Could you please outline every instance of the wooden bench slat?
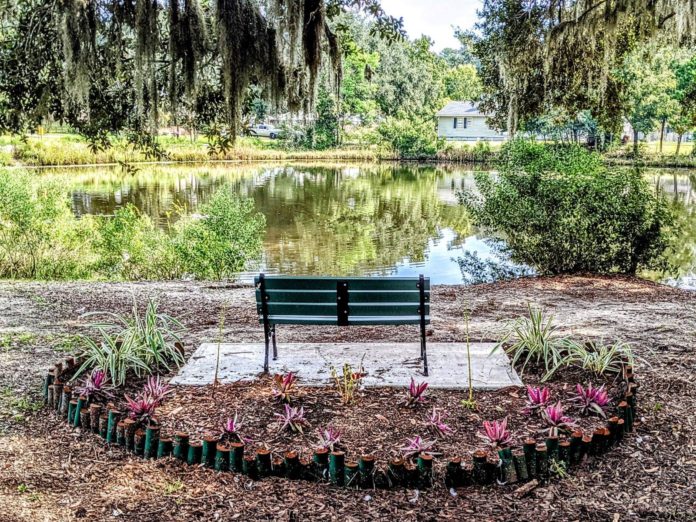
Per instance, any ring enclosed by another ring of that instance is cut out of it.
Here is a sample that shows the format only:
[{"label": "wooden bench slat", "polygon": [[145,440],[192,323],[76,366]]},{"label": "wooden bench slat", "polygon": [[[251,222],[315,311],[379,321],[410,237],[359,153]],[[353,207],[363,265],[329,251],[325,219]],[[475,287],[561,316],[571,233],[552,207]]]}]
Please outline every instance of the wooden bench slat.
[{"label": "wooden bench slat", "polygon": [[[348,302],[348,316],[399,316],[420,315],[419,311],[420,307],[419,303],[360,303]],[[267,304],[269,316],[278,315],[294,315],[298,316],[329,315],[337,316],[337,303],[276,303],[270,302]],[[425,314],[429,316],[430,310],[430,306],[426,303],[425,310]],[[256,308],[259,314],[263,313],[260,303]]]},{"label": "wooden bench slat", "polygon": [[[356,303],[414,303],[418,304],[420,300],[420,294],[418,289],[412,290],[349,290],[349,302]],[[336,288],[332,290],[267,290],[266,293],[269,298],[268,303],[336,303]],[[256,299],[257,303],[261,303],[261,292],[257,288],[256,293]],[[430,300],[430,291],[425,291],[426,302]]]},{"label": "wooden bench slat", "polygon": [[[266,276],[265,281],[266,290],[287,290],[291,289],[302,290],[335,290],[338,281],[348,281],[350,290],[417,290],[418,278],[408,277],[380,278],[332,277],[330,278],[318,277]],[[426,278],[425,285],[425,289],[430,290],[430,282]],[[258,286],[258,277],[256,277],[255,282]]]},{"label": "wooden bench slat", "polygon": [[[411,325],[420,323],[420,315],[412,316],[354,316],[348,318],[348,326],[385,325]],[[317,316],[275,315],[269,315],[269,319],[272,324],[282,325],[285,324],[308,325],[338,325],[336,316]],[[430,317],[426,315],[425,320],[426,324],[430,324]]]}]

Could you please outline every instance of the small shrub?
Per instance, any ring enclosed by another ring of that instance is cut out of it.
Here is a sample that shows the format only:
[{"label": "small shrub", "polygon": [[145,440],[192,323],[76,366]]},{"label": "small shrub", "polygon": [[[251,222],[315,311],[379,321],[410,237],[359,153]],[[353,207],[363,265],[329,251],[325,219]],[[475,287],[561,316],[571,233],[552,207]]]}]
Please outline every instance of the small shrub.
[{"label": "small shrub", "polygon": [[378,132],[385,143],[402,158],[415,158],[435,155],[438,149],[439,143],[434,122],[429,119],[420,120],[414,119],[403,119],[389,118],[379,125]]},{"label": "small shrub", "polygon": [[557,334],[557,328],[553,323],[553,316],[545,317],[542,310],[533,308],[528,304],[529,317],[520,317],[509,325],[508,331],[493,351],[497,350],[507,342],[511,341],[510,345],[504,348],[506,352],[511,358],[511,362],[513,366],[521,362],[520,375],[524,372],[530,362],[543,365],[546,371],[545,378],[549,378],[564,358],[564,339]]},{"label": "small shrub", "polygon": [[479,433],[493,445],[498,447],[503,446],[509,443],[511,439],[511,435],[507,428],[507,417],[501,421],[484,421],[483,426],[483,432]]}]

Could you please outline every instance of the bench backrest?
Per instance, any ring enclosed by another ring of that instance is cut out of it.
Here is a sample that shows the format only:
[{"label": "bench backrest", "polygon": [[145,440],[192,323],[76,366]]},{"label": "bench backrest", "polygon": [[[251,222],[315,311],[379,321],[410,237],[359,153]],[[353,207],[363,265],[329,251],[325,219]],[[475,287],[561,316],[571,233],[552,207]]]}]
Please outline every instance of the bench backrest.
[{"label": "bench backrest", "polygon": [[255,277],[257,311],[261,322],[267,317],[269,324],[361,325],[392,325],[430,323],[430,279],[421,277],[312,277],[266,276],[262,275]]}]

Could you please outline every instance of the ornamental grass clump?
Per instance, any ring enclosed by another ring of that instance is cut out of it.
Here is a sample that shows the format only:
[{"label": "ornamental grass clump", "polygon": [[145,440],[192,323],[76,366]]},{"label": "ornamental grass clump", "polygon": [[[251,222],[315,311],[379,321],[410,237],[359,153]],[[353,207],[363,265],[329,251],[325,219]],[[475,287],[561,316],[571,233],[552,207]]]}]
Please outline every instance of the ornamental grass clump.
[{"label": "ornamental grass clump", "polygon": [[623,369],[627,366],[635,366],[636,359],[629,344],[618,341],[612,344],[608,344],[588,342],[583,344],[571,343],[568,347],[568,352],[562,362],[563,365],[576,366],[593,373],[595,376],[600,377],[607,375],[620,375]]},{"label": "ornamental grass clump", "polygon": [[511,440],[511,435],[507,428],[507,417],[501,421],[484,421],[483,426],[483,430],[479,435],[488,440],[493,446],[500,447],[507,445]]},{"label": "ornamental grass clump", "polygon": [[528,414],[539,413],[550,403],[550,390],[546,387],[533,387],[529,385],[527,387],[527,401],[523,412]]},{"label": "ornamental grass clump", "polygon": [[551,434],[557,433],[558,431],[569,432],[576,426],[575,420],[565,415],[561,402],[559,400],[556,404],[547,406],[544,410],[542,414],[543,419],[545,420],[550,429]]},{"label": "ornamental grass clump", "polygon": [[[493,351],[503,347],[507,355],[511,357],[511,363],[514,367],[521,363],[519,370],[522,375],[530,362],[542,366],[545,370],[544,380],[550,378],[561,363],[565,353],[565,338],[558,336],[557,327],[553,324],[554,316],[545,317],[542,310],[534,308],[528,303],[529,317],[521,317],[509,324],[508,331],[498,344],[494,347]],[[505,346],[509,341],[510,345]]]},{"label": "ornamental grass clump", "polygon": [[444,437],[452,433],[453,429],[444,421],[448,416],[448,414],[434,407],[428,420],[428,426],[437,436]]},{"label": "ornamental grass clump", "polygon": [[609,397],[603,385],[598,388],[593,387],[590,383],[587,388],[583,388],[579,383],[576,387],[577,395],[572,400],[578,403],[583,414],[595,413],[604,418],[606,417],[605,410],[609,404]]},{"label": "ornamental grass clump", "polygon": [[279,431],[288,430],[288,429],[294,432],[304,433],[303,429],[309,426],[309,422],[305,419],[304,407],[293,407],[288,404],[285,404],[283,414],[276,413],[275,416],[279,418],[280,423],[280,427]]},{"label": "ornamental grass clump", "polygon": [[319,442],[319,447],[322,448],[327,449],[333,452],[335,448],[340,442],[340,432],[332,427],[328,426],[318,430]]},{"label": "ornamental grass clump", "polygon": [[407,438],[407,442],[405,446],[401,448],[402,455],[407,459],[422,453],[424,454],[435,455],[432,451],[435,445],[435,440],[426,440],[419,436],[412,438]]},{"label": "ornamental grass clump", "polygon": [[283,375],[277,374],[273,377],[272,390],[273,396],[282,403],[290,404],[297,380],[297,376],[292,372]]},{"label": "ornamental grass clump", "polygon": [[413,407],[419,404],[426,402],[425,394],[429,385],[426,381],[417,383],[412,376],[411,381],[409,386],[407,389],[407,395],[405,405],[409,407]]}]

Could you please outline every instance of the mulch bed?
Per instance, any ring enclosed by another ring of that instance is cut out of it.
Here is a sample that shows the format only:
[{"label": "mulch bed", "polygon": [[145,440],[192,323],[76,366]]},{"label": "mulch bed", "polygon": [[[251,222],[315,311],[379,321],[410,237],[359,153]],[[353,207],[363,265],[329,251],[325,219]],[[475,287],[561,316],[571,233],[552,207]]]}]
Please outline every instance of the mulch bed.
[{"label": "mulch bed", "polygon": [[[273,478],[253,482],[235,473],[221,474],[204,468],[185,466],[172,460],[144,461],[119,449],[95,444],[94,435],[82,434],[44,413],[16,415],[19,399],[38,399],[41,379],[47,368],[65,355],[57,350],[63,338],[85,328],[78,315],[87,311],[108,310],[127,313],[134,295],[140,300],[151,294],[160,295],[165,312],[181,317],[190,329],[185,341],[188,348],[216,337],[218,311],[224,304],[233,316],[225,336],[226,341],[258,341],[263,338],[255,318],[253,293],[246,287],[189,283],[108,284],[104,283],[0,283],[0,333],[34,332],[35,342],[15,349],[0,351],[0,381],[5,391],[0,397],[0,521],[69,520],[419,520],[552,520],[693,520],[696,516],[696,396],[694,342],[696,330],[696,294],[630,278],[580,276],[530,279],[471,287],[434,287],[433,341],[463,340],[462,310],[472,309],[472,340],[487,341],[497,339],[504,321],[524,314],[528,301],[553,312],[563,333],[581,338],[630,341],[647,363],[637,370],[640,383],[639,422],[635,433],[597,462],[573,471],[571,478],[551,482],[518,499],[508,487],[462,487],[454,497],[444,486],[427,490],[353,491],[316,483]],[[301,329],[283,329],[285,341],[381,340],[406,341],[413,335],[409,328],[362,330]],[[260,439],[266,437],[260,414],[244,410],[239,401],[242,394],[232,385],[218,390],[228,410],[204,424],[196,411],[179,417],[201,430],[214,429],[237,404]],[[389,412],[399,409],[378,390],[367,390],[354,410],[370,431],[381,413],[396,430],[402,429]],[[344,412],[350,408],[334,406],[335,396],[313,389],[304,397],[313,423],[328,418],[324,408]],[[506,390],[493,393],[477,393],[481,419],[495,416],[495,401],[518,401]],[[449,420],[458,428],[456,446],[473,441],[481,423],[453,417]],[[432,391],[431,405],[443,405],[466,416],[457,402],[466,394],[446,398],[450,392]],[[365,441],[366,450],[391,452],[403,442],[395,437],[394,441]],[[163,415],[188,395],[207,394],[204,389],[187,389],[163,407]],[[267,395],[259,406],[273,412],[277,407]],[[510,416],[514,436],[522,436],[517,418]],[[427,408],[415,412],[416,417],[426,414]],[[296,443],[277,439],[278,445]],[[578,379],[563,377],[571,384]]]}]

